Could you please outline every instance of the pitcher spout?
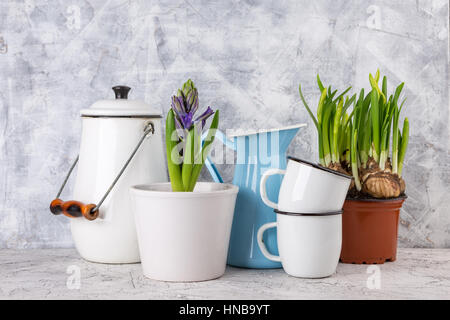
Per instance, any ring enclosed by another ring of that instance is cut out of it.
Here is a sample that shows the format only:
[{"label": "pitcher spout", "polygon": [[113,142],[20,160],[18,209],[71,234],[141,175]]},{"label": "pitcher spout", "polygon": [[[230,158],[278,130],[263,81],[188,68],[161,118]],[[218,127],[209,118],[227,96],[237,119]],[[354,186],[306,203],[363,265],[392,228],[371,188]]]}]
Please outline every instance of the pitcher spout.
[{"label": "pitcher spout", "polygon": [[300,124],[299,124],[287,127],[281,128],[275,131],[277,131],[279,135],[279,137],[280,151],[283,153],[287,151],[287,149],[298,132],[301,127],[305,127],[308,125],[304,123]]}]

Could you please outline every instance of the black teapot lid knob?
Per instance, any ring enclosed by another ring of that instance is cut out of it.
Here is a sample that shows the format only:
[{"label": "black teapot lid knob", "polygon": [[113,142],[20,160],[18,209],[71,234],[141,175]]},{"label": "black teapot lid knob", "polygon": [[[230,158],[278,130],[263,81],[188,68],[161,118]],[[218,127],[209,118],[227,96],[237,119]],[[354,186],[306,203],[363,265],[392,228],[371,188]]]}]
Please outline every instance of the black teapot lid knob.
[{"label": "black teapot lid knob", "polygon": [[112,87],[113,90],[115,94],[115,98],[118,99],[126,99],[128,98],[128,94],[131,89],[130,87],[126,86],[119,86],[121,85]]}]

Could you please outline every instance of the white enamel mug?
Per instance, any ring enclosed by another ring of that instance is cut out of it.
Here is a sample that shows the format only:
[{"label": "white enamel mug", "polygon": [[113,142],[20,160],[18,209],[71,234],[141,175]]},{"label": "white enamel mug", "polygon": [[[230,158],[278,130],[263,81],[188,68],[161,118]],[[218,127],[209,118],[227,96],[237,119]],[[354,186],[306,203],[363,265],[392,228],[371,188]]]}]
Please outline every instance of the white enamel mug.
[{"label": "white enamel mug", "polygon": [[[320,278],[327,277],[335,273],[339,260],[341,250],[342,238],[342,211],[317,214],[298,214],[281,212],[276,210],[277,214],[277,221],[265,224],[258,229],[257,238],[258,244],[265,257],[273,261],[277,261],[281,263],[285,272],[294,277],[309,278]],[[277,226],[277,237],[279,256],[275,256],[268,251],[263,241],[263,235],[266,230]]]},{"label": "white enamel mug", "polygon": [[[260,192],[263,202],[268,206],[284,212],[309,213],[316,213],[341,211],[352,177],[336,171],[292,157],[287,157],[289,159],[286,170],[276,169],[269,169],[263,175],[260,182]],[[266,182],[269,176],[280,173],[284,176],[279,193],[278,204],[273,202],[268,199],[266,191]]]}]

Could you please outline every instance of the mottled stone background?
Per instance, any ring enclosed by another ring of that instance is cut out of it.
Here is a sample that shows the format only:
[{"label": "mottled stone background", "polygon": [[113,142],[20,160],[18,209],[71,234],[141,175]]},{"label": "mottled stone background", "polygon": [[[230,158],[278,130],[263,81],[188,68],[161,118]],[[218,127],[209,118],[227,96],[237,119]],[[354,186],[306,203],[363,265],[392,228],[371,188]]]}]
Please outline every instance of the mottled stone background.
[{"label": "mottled stone background", "polygon": [[[314,77],[320,72],[323,81],[341,89],[352,83],[356,88],[368,87],[368,73],[379,69],[388,76],[390,88],[402,81],[406,82],[404,93],[408,98],[403,115],[409,117],[411,125],[410,144],[406,158],[405,176],[409,198],[401,213],[400,241],[402,246],[427,247],[450,247],[450,204],[448,46],[449,2],[444,0],[376,1],[280,1],[198,1],[194,0],[118,1],[91,0],[83,1],[1,0],[0,8],[0,247],[22,248],[37,247],[68,247],[73,246],[67,218],[51,216],[47,207],[79,147],[80,125],[79,111],[99,99],[112,96],[111,85],[126,84],[134,88],[130,97],[141,98],[167,113],[171,94],[190,76],[200,90],[201,104],[220,108],[222,112],[221,128],[268,128],[307,122],[309,127],[301,131],[289,149],[289,153],[311,160],[317,160],[316,132],[298,97],[298,83],[302,83],[307,99],[315,106],[319,97]],[[231,180],[232,166],[221,166],[227,180]]]}]

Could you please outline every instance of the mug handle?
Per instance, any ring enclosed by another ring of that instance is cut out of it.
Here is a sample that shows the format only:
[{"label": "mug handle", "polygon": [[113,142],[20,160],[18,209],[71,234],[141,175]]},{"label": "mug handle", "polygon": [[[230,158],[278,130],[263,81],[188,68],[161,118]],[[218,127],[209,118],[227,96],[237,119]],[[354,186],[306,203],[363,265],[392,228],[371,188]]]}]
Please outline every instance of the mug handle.
[{"label": "mug handle", "polygon": [[266,187],[266,182],[269,176],[277,174],[285,174],[286,170],[284,170],[276,168],[272,168],[272,169],[267,170],[262,176],[260,183],[260,192],[262,200],[266,205],[274,209],[278,209],[278,204],[275,203],[269,200],[267,196]]},{"label": "mug handle", "polygon": [[263,241],[263,235],[266,230],[272,228],[277,227],[277,222],[270,222],[272,223],[267,223],[261,226],[258,231],[257,234],[257,242],[260,249],[265,257],[270,260],[277,262],[281,262],[281,260],[279,256],[273,255],[268,251]]}]

